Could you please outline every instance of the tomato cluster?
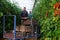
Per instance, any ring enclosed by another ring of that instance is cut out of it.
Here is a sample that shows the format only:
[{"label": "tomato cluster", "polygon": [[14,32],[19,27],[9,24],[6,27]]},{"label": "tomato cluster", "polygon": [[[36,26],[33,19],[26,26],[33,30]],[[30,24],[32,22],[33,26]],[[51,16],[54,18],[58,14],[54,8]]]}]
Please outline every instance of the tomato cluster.
[{"label": "tomato cluster", "polygon": [[54,16],[56,16],[60,14],[60,2],[59,2],[55,4],[54,7],[55,11],[54,9]]}]

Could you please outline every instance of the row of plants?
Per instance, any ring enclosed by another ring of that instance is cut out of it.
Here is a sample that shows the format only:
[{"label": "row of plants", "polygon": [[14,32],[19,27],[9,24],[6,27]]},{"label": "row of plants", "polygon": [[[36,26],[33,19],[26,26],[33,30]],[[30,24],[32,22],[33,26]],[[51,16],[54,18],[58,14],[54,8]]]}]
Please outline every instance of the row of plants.
[{"label": "row of plants", "polygon": [[[20,23],[20,15],[21,9],[19,8],[18,7],[15,3],[12,3],[8,0],[0,0],[0,37],[2,37],[3,33],[3,16],[6,15],[16,15],[17,21],[16,19],[17,23],[15,24],[19,25]],[[7,17],[6,18],[6,23],[5,21],[6,25],[6,29],[9,30],[9,28],[13,28],[13,17],[9,17],[11,16]],[[2,35],[1,36],[1,34],[2,34]]]},{"label": "row of plants", "polygon": [[45,40],[44,38],[51,38],[46,40],[48,40],[59,40],[60,36],[60,0],[38,0],[37,3],[36,3],[34,8],[33,9],[33,13],[32,11],[33,15],[33,19],[38,20],[39,25],[40,24],[41,29],[40,30],[42,34],[43,32],[42,36],[42,40],[43,38]]}]

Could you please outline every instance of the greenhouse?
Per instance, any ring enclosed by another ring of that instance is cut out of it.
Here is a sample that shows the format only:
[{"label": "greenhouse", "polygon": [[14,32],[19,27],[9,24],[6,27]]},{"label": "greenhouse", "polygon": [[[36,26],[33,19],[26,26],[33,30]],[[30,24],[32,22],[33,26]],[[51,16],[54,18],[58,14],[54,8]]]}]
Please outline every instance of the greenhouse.
[{"label": "greenhouse", "polygon": [[0,0],[0,40],[60,40],[60,0]]}]

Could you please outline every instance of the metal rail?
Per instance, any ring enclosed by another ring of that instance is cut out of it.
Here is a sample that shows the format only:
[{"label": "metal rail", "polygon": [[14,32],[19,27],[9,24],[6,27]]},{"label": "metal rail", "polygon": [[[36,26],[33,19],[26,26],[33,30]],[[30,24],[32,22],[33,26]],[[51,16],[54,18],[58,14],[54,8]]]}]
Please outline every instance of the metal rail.
[{"label": "metal rail", "polygon": [[16,37],[16,15],[4,15],[3,18],[3,38],[8,38],[4,36],[5,30],[5,25],[6,21],[5,23],[5,17],[8,16],[13,16],[14,18],[14,40]]}]

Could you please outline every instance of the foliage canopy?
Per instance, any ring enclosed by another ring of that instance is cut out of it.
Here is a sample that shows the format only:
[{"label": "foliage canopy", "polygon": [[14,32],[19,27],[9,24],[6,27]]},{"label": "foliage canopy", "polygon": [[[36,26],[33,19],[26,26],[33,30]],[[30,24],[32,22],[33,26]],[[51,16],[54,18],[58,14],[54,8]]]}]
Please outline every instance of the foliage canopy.
[{"label": "foliage canopy", "polygon": [[60,16],[58,14],[55,18],[54,13],[54,7],[53,9],[54,4],[57,4],[55,3],[60,2],[60,0],[38,0],[37,3],[36,3],[32,13],[33,13],[33,18],[39,21],[37,22],[40,24],[41,28],[41,33],[43,33],[43,37],[52,37],[50,38],[56,37],[56,38],[60,37]]},{"label": "foliage canopy", "polygon": [[[15,3],[12,4],[9,0],[0,0],[0,31],[1,35],[0,33],[1,37],[2,35],[1,36],[2,32],[3,28],[2,30],[3,26],[3,15],[16,15],[17,17],[17,21],[16,19],[17,23],[15,24],[19,25],[20,23],[20,15],[21,9],[17,7],[19,6],[15,5]],[[14,17],[7,17],[5,18],[9,20],[6,20],[7,28],[8,30],[9,27],[13,27],[13,20],[12,22],[13,18]],[[9,26],[9,24],[10,24],[10,25]],[[11,24],[12,24],[12,25],[11,26]]]}]

